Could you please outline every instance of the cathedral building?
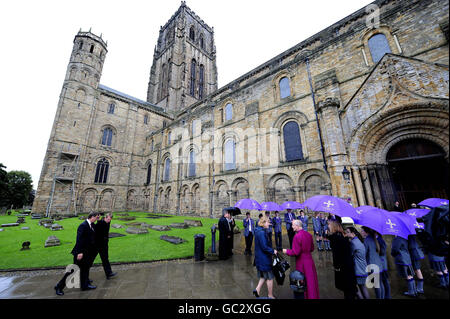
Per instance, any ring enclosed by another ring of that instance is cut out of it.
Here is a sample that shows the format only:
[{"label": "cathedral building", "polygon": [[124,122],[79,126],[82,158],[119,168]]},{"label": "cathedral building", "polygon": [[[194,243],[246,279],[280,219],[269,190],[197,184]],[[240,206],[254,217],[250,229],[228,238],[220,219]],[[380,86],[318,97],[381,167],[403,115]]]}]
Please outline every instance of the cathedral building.
[{"label": "cathedral building", "polygon": [[103,66],[108,50],[106,42],[94,33],[79,31],[75,38],[53,125],[32,211],[51,214],[70,214],[93,211],[142,211],[217,217],[227,207],[244,198],[281,203],[288,200],[304,201],[313,195],[327,194],[351,200],[352,206],[371,205],[390,210],[397,199],[405,208],[427,197],[448,198],[449,128],[449,87],[448,0],[377,0],[280,54],[224,86],[218,89],[214,31],[184,3],[160,30],[149,78],[146,102],[100,84]]}]

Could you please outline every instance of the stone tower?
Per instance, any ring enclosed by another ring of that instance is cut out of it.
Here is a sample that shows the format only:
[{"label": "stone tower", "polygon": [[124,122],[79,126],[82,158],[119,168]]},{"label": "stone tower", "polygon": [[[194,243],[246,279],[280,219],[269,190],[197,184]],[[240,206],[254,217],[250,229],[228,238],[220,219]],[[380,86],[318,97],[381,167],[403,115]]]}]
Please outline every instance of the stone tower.
[{"label": "stone tower", "polygon": [[157,44],[155,48],[147,95],[147,102],[163,107],[166,111],[174,113],[183,109],[203,99],[217,89],[216,51],[214,41],[214,30],[202,20],[182,1],[180,8],[160,30]]},{"label": "stone tower", "polygon": [[[98,87],[107,50],[107,45],[102,38],[90,32],[84,32],[80,30],[74,39],[74,43],[69,63],[67,69],[46,153],[35,200],[33,206],[33,211],[39,212],[46,211],[47,214],[72,212],[75,210],[76,186],[80,178],[80,171],[83,165],[83,156],[90,134],[90,130],[98,99]],[[56,192],[59,196],[53,196]]]}]

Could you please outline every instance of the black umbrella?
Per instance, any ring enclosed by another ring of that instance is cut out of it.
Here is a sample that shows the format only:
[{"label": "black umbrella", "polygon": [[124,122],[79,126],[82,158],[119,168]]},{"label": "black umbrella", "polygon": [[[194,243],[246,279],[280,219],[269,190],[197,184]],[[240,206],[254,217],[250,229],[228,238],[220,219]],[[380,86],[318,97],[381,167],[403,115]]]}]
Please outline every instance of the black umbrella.
[{"label": "black umbrella", "polygon": [[226,212],[230,213],[231,216],[235,216],[236,215],[241,214],[241,210],[239,208],[235,207],[226,207],[228,208],[223,208],[222,212],[223,214],[223,216]]}]

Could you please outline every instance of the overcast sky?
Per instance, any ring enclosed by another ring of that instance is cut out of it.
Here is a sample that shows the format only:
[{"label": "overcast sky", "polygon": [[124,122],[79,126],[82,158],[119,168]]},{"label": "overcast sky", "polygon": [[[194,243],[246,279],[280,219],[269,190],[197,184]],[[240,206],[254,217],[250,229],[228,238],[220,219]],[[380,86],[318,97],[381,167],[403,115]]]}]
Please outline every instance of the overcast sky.
[{"label": "overcast sky", "polygon": [[[108,51],[100,83],[145,101],[153,53],[160,27],[165,24],[180,6],[181,0],[131,0],[125,1],[103,0],[52,1],[48,0],[0,1],[0,102],[0,163],[6,166],[6,170],[24,170],[32,175],[34,189],[37,186],[64,78],[72,49],[74,37],[80,29],[100,35],[108,42]],[[372,2],[360,0],[333,1],[329,0],[306,1],[302,0],[229,0],[225,1],[207,0],[189,0],[185,3],[211,27],[214,27],[217,53],[218,83],[221,87],[293,46]]]}]

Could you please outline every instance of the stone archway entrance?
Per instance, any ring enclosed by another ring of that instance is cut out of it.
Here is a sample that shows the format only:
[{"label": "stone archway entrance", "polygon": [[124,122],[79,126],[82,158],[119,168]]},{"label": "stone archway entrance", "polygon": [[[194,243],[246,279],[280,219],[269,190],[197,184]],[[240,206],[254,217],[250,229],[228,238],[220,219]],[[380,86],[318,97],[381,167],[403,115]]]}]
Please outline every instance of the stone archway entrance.
[{"label": "stone archway entrance", "polygon": [[397,198],[403,208],[406,209],[410,208],[412,203],[417,203],[428,197],[448,198],[449,193],[448,176],[448,164],[443,150],[435,144],[425,139],[408,139],[400,142],[391,147],[387,154],[386,158]]}]

